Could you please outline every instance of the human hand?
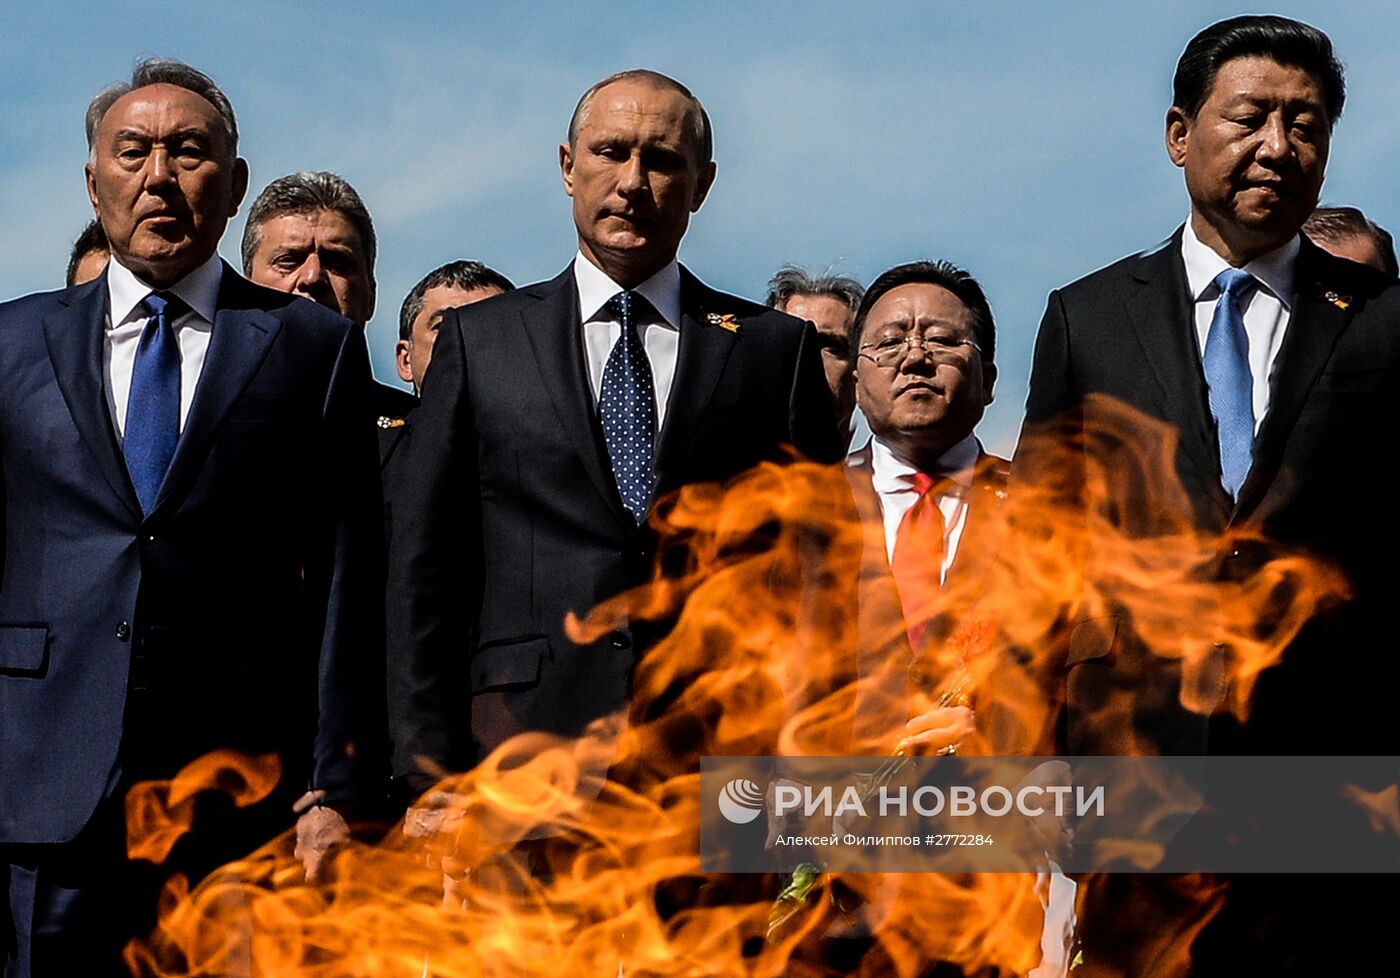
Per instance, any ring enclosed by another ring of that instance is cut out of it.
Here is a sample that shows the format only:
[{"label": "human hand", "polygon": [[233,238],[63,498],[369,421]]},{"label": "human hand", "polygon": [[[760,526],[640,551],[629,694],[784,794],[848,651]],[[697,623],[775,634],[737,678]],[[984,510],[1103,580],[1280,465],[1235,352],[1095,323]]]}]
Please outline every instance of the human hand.
[{"label": "human hand", "polygon": [[910,719],[906,725],[906,734],[896,746],[897,752],[907,754],[926,754],[949,751],[975,730],[975,718],[972,710],[964,706],[937,706]]},{"label": "human hand", "polygon": [[312,883],[320,881],[324,864],[331,851],[337,846],[347,843],[350,838],[349,826],[343,817],[333,809],[321,805],[327,793],[320,789],[307,792],[293,804],[293,811],[300,814],[296,824],[296,842],[293,856],[303,863],[306,881]]}]

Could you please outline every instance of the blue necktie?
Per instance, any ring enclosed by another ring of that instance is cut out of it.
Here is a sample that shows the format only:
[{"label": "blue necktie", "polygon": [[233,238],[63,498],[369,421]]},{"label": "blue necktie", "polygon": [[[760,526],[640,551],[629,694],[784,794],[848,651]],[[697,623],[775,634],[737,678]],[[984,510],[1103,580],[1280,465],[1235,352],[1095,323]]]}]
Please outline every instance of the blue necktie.
[{"label": "blue necktie", "polygon": [[1237,497],[1251,466],[1255,419],[1253,411],[1253,380],[1249,365],[1248,344],[1240,302],[1242,296],[1257,283],[1251,274],[1239,269],[1227,268],[1215,278],[1214,283],[1220,290],[1205,346],[1203,364],[1209,391],[1209,405],[1217,426],[1222,484],[1233,498]]},{"label": "blue necktie", "polygon": [[623,291],[609,300],[605,307],[621,322],[621,335],[610,353],[603,372],[599,405],[604,435],[616,483],[624,506],[639,524],[645,519],[652,492],[652,459],[656,412],[652,374],[641,337],[634,326],[634,307],[646,301],[633,292]]},{"label": "blue necktie", "polygon": [[174,453],[178,438],[181,385],[180,354],[172,323],[184,310],[184,305],[175,296],[153,293],[142,302],[150,317],[140,336],[132,374],[123,441],[123,451],[131,479],[144,512],[149,514]]}]

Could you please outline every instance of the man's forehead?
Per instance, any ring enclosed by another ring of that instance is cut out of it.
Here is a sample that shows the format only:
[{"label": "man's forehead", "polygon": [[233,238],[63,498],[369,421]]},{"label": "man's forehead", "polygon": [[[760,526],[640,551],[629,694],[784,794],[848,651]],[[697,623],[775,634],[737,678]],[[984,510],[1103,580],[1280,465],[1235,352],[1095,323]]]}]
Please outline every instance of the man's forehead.
[{"label": "man's forehead", "polygon": [[633,125],[645,121],[653,121],[668,129],[686,124],[696,110],[694,102],[677,89],[658,81],[627,78],[612,82],[595,92],[580,119],[579,128],[607,128],[624,122]]},{"label": "man's forehead", "polygon": [[206,126],[214,130],[221,129],[222,121],[217,108],[202,96],[186,88],[162,82],[138,88],[124,94],[114,101],[103,116],[100,128],[109,130],[118,125],[124,128],[161,127],[176,122],[183,128]]},{"label": "man's forehead", "polygon": [[1222,99],[1254,99],[1274,95],[1273,84],[1280,72],[1306,82],[1314,91],[1307,93],[1308,99],[1322,106],[1324,95],[1323,80],[1308,68],[1277,59],[1267,54],[1243,54],[1225,61],[1220,65],[1211,81],[1207,96]]},{"label": "man's forehead", "polygon": [[286,211],[268,216],[259,227],[263,241],[275,244],[301,244],[309,246],[314,242],[319,245],[340,244],[358,252],[360,248],[359,235],[351,221],[337,210],[323,209]]}]

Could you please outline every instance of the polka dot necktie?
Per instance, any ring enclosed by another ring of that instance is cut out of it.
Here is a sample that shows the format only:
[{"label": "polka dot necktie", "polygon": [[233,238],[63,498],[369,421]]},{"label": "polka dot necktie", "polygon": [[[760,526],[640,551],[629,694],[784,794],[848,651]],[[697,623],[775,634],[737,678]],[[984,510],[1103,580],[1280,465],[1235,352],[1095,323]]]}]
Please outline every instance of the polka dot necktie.
[{"label": "polka dot necktie", "polygon": [[1253,386],[1248,357],[1248,340],[1240,304],[1241,297],[1257,283],[1253,276],[1241,269],[1227,268],[1213,280],[1220,291],[1205,345],[1203,366],[1208,386],[1209,405],[1217,426],[1222,486],[1236,499],[1252,464],[1252,448],[1254,433]]},{"label": "polka dot necktie", "polygon": [[917,652],[929,624],[935,615],[940,590],[944,550],[945,523],[938,505],[937,494],[931,492],[935,480],[924,473],[915,473],[912,478],[918,498],[903,517],[897,531],[891,566],[902,608],[911,648]]},{"label": "polka dot necktie", "polygon": [[616,317],[621,325],[621,335],[610,353],[603,372],[599,406],[604,435],[616,483],[624,506],[639,524],[644,520],[651,500],[653,442],[656,420],[653,378],[642,340],[634,321],[634,314],[646,301],[632,291],[623,291],[609,300],[605,308]]},{"label": "polka dot necktie", "polygon": [[149,514],[174,453],[178,439],[181,385],[180,354],[172,323],[188,308],[174,295],[152,293],[142,303],[150,317],[139,338],[130,385],[122,447],[129,473],[143,511]]}]

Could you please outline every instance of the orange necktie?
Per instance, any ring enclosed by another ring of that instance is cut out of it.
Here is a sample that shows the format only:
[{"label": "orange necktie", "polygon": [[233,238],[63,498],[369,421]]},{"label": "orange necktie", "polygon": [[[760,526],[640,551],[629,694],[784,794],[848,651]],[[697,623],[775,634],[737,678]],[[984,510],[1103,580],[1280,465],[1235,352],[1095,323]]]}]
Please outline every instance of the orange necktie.
[{"label": "orange necktie", "polygon": [[903,612],[911,647],[916,653],[928,625],[936,613],[937,597],[941,587],[941,570],[943,562],[945,524],[932,488],[934,479],[923,473],[915,473],[913,478],[918,498],[902,519],[897,532],[891,565]]}]

